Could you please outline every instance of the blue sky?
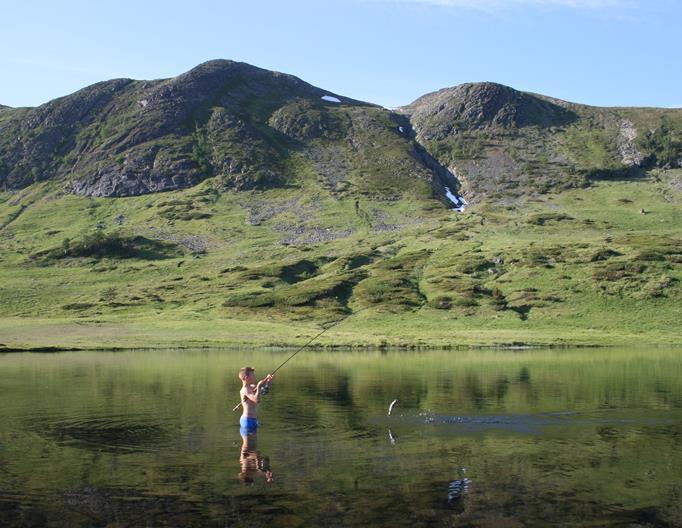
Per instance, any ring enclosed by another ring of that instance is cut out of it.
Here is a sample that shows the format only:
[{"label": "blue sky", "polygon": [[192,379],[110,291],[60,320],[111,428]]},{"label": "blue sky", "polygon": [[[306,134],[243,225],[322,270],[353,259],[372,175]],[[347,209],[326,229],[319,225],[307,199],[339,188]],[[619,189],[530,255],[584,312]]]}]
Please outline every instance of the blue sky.
[{"label": "blue sky", "polygon": [[424,93],[465,82],[493,81],[571,101],[604,106],[682,106],[682,0],[325,0],[177,1],[45,1],[25,0],[3,4],[0,38],[0,105],[34,106],[101,80],[119,77],[146,79],[171,77],[213,58],[228,58],[296,75],[311,83],[342,95],[390,106],[405,105]]}]

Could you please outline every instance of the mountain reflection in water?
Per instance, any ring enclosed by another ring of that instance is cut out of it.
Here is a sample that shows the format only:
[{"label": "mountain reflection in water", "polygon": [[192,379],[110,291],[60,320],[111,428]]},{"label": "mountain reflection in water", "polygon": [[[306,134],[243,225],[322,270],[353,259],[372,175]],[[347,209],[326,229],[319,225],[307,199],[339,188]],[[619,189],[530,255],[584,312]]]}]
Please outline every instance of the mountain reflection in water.
[{"label": "mountain reflection in water", "polygon": [[[238,414],[230,411],[239,389],[236,371],[245,363],[265,372],[289,354],[275,351],[162,351],[0,355],[0,526],[38,526],[486,526],[682,525],[680,502],[682,455],[682,357],[677,350],[581,350],[554,351],[352,352],[304,352],[282,371],[260,408],[258,437],[244,438],[239,435]],[[389,403],[399,398],[391,416],[386,416]]]}]

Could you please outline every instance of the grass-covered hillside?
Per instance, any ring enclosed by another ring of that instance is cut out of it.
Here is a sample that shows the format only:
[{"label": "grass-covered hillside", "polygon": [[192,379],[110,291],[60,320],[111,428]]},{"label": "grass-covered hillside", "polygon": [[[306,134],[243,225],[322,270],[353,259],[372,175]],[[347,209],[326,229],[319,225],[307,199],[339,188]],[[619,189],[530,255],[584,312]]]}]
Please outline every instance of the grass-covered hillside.
[{"label": "grass-covered hillside", "polygon": [[[331,94],[293,77],[227,61],[212,61],[173,79],[157,81],[110,80],[34,109],[0,109],[0,348],[184,346],[235,344],[297,345],[336,323],[318,342],[324,345],[401,346],[661,344],[679,343],[682,317],[681,146],[679,112],[650,109],[598,109],[574,105],[490,84],[467,85],[431,94],[396,112]],[[463,213],[453,212],[448,192],[463,193],[470,203]]]},{"label": "grass-covered hillside", "polygon": [[586,189],[569,190],[505,207],[476,204],[462,214],[445,209],[437,200],[419,202],[410,197],[389,201],[338,199],[322,181],[312,180],[290,188],[247,192],[216,192],[213,179],[189,190],[125,198],[91,198],[64,194],[49,184],[38,184],[18,193],[2,193],[0,212],[2,251],[0,262],[0,343],[7,347],[72,346],[76,347],[302,343],[329,322],[342,321],[319,340],[326,345],[457,345],[679,343],[682,315],[682,243],[680,232],[681,170],[655,171],[638,181],[601,181]]}]

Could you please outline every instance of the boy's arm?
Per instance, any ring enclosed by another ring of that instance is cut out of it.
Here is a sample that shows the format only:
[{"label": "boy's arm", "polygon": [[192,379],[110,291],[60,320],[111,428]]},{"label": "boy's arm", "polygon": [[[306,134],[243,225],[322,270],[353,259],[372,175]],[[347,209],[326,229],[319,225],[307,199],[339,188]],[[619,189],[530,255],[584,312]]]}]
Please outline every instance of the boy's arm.
[{"label": "boy's arm", "polygon": [[257,387],[258,391],[262,385],[270,383],[273,379],[273,375],[269,374],[267,376],[258,382],[256,387]]},{"label": "boy's arm", "polygon": [[265,378],[259,381],[256,385],[254,393],[250,393],[244,388],[242,389],[243,393],[243,396],[255,403],[260,403],[262,396],[261,390],[263,385],[272,381],[273,377],[272,375],[268,374]]},{"label": "boy's arm", "polygon": [[243,388],[239,391],[243,402],[247,399],[255,403],[259,403],[261,398],[259,387],[257,387],[254,393],[249,393],[247,389]]},{"label": "boy's arm", "polygon": [[272,375],[268,374],[265,378],[259,381],[256,386],[254,393],[249,392],[245,386],[240,390],[240,394],[242,398],[243,402],[245,398],[250,400],[255,403],[260,403],[261,397],[261,388],[263,384],[268,383],[272,381],[273,377]]}]

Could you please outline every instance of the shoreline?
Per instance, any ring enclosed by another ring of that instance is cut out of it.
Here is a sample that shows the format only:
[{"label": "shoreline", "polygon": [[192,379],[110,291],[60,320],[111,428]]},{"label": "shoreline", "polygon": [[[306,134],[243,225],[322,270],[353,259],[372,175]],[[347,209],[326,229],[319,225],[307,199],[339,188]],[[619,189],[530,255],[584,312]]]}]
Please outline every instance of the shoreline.
[{"label": "shoreline", "polygon": [[[483,344],[455,345],[406,344],[376,345],[371,344],[359,345],[340,344],[314,345],[306,346],[305,350],[316,352],[327,352],[331,351],[346,352],[374,352],[381,351],[404,352],[437,351],[507,351],[511,352],[535,350],[599,349],[600,350],[613,349],[625,346],[637,348],[652,348],[657,349],[682,348],[682,343],[661,343],[626,345],[625,344],[585,343],[523,344],[507,344],[487,345]],[[0,345],[0,354],[83,352],[120,352],[169,350],[170,351],[194,351],[205,350],[209,351],[232,350],[249,350],[290,351],[300,348],[300,344],[287,344],[224,343],[216,344],[168,345],[163,344],[131,346],[28,346]]]}]

